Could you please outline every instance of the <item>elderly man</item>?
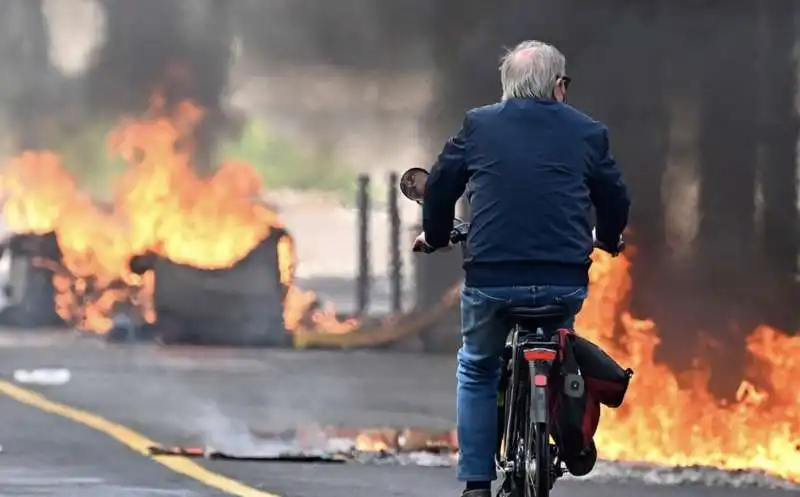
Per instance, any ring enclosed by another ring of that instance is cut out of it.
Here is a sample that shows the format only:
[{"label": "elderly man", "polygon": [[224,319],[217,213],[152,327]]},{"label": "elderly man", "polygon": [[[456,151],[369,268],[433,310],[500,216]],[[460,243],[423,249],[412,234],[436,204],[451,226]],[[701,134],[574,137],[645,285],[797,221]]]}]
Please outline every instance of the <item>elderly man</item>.
[{"label": "elderly man", "polygon": [[[466,278],[461,298],[463,344],[458,354],[457,422],[460,451],[458,478],[466,484],[465,497],[490,497],[490,482],[496,479],[494,453],[497,442],[497,388],[500,358],[508,331],[497,317],[497,310],[508,305],[539,306],[559,301],[568,306],[572,315],[562,326],[572,326],[586,296],[593,241],[591,211],[594,206],[597,241],[608,247],[617,247],[627,222],[630,200],[618,166],[611,154],[607,127],[564,103],[570,81],[565,71],[565,58],[555,47],[538,41],[525,41],[514,48],[502,60],[500,68],[503,96],[501,102],[468,111],[458,134],[446,143],[428,180],[423,209],[423,233],[415,242],[415,249],[424,244],[428,250],[447,247],[457,200],[467,189],[471,212],[471,226],[467,241]],[[565,462],[573,474],[588,473],[597,454],[581,454],[589,463],[577,456]]]}]

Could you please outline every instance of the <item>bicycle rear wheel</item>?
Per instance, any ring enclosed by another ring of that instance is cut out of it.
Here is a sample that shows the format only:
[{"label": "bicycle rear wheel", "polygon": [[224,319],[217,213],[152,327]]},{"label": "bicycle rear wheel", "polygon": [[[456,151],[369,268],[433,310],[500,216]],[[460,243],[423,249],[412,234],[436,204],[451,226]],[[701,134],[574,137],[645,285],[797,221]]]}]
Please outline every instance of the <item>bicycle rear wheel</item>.
[{"label": "bicycle rear wheel", "polygon": [[532,438],[529,403],[530,388],[527,381],[519,381],[517,391],[519,396],[514,404],[517,408],[514,430],[514,448],[515,472],[514,470],[512,490],[510,494],[514,497],[533,497],[532,490],[527,472],[528,468],[527,461],[529,455]]},{"label": "bicycle rear wheel", "polygon": [[533,496],[538,497],[548,497],[551,487],[551,464],[552,466],[549,438],[549,428],[548,423],[533,423],[533,428],[532,432],[533,438],[533,455],[535,458],[535,472],[532,480]]}]

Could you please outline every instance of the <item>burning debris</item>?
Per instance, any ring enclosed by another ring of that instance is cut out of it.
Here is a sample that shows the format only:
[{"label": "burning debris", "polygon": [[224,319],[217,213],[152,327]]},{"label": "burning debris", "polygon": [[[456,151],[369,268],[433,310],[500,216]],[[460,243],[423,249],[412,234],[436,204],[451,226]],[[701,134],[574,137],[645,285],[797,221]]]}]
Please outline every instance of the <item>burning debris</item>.
[{"label": "burning debris", "polygon": [[277,240],[290,235],[282,229],[276,228],[244,258],[225,269],[211,270],[178,263],[152,252],[131,258],[130,267],[133,273],[140,275],[152,272],[154,281],[153,306],[157,320],[148,327],[155,328],[155,335],[164,343],[184,343],[253,346],[289,346],[292,338],[285,332],[282,311],[286,290],[280,283]]},{"label": "burning debris", "polygon": [[306,463],[310,462],[321,463],[342,463],[347,462],[345,458],[336,454],[320,453],[308,453],[304,452],[298,453],[287,451],[279,451],[270,454],[254,455],[234,455],[208,448],[198,447],[173,447],[165,448],[154,446],[149,448],[150,455],[155,456],[167,456],[200,457],[208,459],[242,461],[275,462],[301,462]]},{"label": "burning debris", "polygon": [[[459,457],[455,431],[438,431],[419,428],[387,428],[357,429],[308,427],[277,433],[248,434],[236,437],[236,442],[211,444],[195,447],[149,447],[152,456],[176,456],[236,461],[326,463],[345,463],[405,465],[443,467],[454,466]],[[695,485],[743,488],[762,488],[798,490],[800,485],[759,471],[724,470],[702,465],[667,467],[659,465],[599,461],[594,471],[585,477],[577,478],[567,474],[566,479],[588,480],[603,482],[633,482],[654,485]]]},{"label": "burning debris", "polygon": [[194,173],[192,131],[203,120],[203,110],[189,102],[166,108],[163,99],[155,97],[150,112],[141,119],[125,121],[108,135],[110,151],[129,165],[117,184],[113,204],[103,207],[80,191],[55,154],[28,151],[11,160],[3,172],[2,184],[6,199],[3,210],[7,223],[15,234],[8,243],[34,267],[52,274],[55,313],[65,322],[85,331],[119,337],[154,335],[167,342],[184,341],[233,344],[287,344],[287,332],[309,325],[322,332],[342,333],[353,330],[358,324],[351,320],[340,321],[331,310],[320,306],[313,292],[304,292],[294,287],[294,244],[275,210],[258,199],[263,187],[254,169],[248,164],[227,162],[208,178],[200,178]]},{"label": "burning debris", "polygon": [[167,455],[248,461],[317,462],[338,462],[355,461],[363,463],[394,463],[436,466],[450,466],[455,459],[457,451],[454,431],[437,432],[416,428],[397,429],[391,428],[355,429],[308,427],[279,433],[259,434],[240,434],[231,443],[221,440],[198,447],[165,447],[155,446],[150,448],[151,455]]},{"label": "burning debris", "polygon": [[[60,260],[61,255],[55,235],[53,232],[42,235],[22,234],[13,235],[0,244],[0,255],[8,260],[8,279],[2,289],[6,300],[0,314],[0,323],[26,329],[53,326],[59,327],[64,325],[62,318],[55,312],[54,303],[55,291],[53,280],[52,268],[48,266],[47,261]],[[38,263],[33,265],[34,260]]]}]

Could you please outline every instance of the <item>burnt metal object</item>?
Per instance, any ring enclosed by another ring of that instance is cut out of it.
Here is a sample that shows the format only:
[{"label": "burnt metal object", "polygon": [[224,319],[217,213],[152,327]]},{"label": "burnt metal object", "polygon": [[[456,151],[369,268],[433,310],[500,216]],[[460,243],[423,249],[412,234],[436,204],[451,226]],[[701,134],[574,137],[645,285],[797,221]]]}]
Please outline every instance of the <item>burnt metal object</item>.
[{"label": "burnt metal object", "polygon": [[62,318],[57,314],[55,306],[55,289],[53,283],[53,275],[61,266],[61,253],[54,232],[44,234],[15,234],[0,243],[0,254],[9,258],[9,267],[8,280],[2,288],[8,303],[0,312],[0,325],[29,329],[43,327],[65,327],[66,325]]},{"label": "burnt metal object", "polygon": [[144,335],[153,336],[161,343],[236,346],[291,346],[291,337],[283,323],[283,301],[286,289],[281,284],[277,245],[280,238],[289,234],[276,228],[244,258],[229,268],[208,270],[177,263],[152,253],[135,256],[128,262],[131,270],[139,274],[153,270],[155,277],[154,304],[156,315],[156,324],[144,326]]}]

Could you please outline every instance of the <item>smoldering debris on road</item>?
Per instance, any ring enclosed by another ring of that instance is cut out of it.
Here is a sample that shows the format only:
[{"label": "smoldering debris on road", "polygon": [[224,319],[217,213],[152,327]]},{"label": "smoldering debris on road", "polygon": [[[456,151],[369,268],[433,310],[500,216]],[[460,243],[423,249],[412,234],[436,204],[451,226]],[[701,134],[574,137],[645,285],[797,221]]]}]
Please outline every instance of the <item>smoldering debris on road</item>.
[{"label": "smoldering debris on road", "polygon": [[[210,459],[273,462],[347,462],[366,465],[392,465],[434,467],[454,467],[458,459],[457,446],[454,430],[445,431],[420,428],[362,428],[324,427],[312,424],[297,429],[271,433],[250,431],[244,423],[222,417],[217,419],[205,436],[205,444],[197,447],[153,447],[150,453],[203,457]],[[800,485],[757,471],[732,471],[703,466],[669,467],[614,461],[599,461],[593,472],[584,477],[565,476],[565,481],[578,481],[663,486],[690,486],[769,489],[774,490],[800,491]]]}]

